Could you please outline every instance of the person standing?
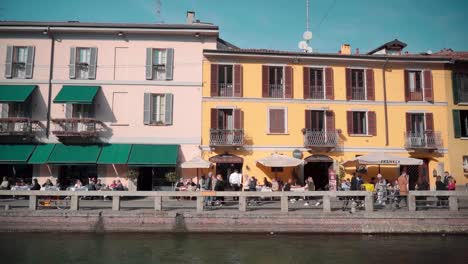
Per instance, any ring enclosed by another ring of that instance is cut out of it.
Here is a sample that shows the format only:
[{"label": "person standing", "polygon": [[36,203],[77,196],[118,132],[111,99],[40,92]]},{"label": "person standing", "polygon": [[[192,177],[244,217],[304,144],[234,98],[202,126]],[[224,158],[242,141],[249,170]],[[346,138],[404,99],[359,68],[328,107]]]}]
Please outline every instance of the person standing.
[{"label": "person standing", "polygon": [[449,182],[449,178],[451,177],[448,171],[445,171],[444,174],[443,182],[445,185],[447,189]]},{"label": "person standing", "polygon": [[375,189],[377,192],[377,201],[379,205],[385,205],[386,196],[387,192],[387,183],[386,181],[380,173],[378,174],[377,175],[377,181],[375,184]]},{"label": "person standing", "polygon": [[397,181],[398,181],[399,193],[400,198],[399,198],[396,206],[399,207],[400,202],[404,199],[407,204],[408,186],[408,175],[404,171],[399,177]]},{"label": "person standing", "polygon": [[[238,170],[239,169],[234,169],[234,171],[229,177],[229,182],[233,190],[233,191],[237,192],[241,190],[242,173],[241,175]],[[235,196],[233,198],[234,200],[238,200],[239,198]]]},{"label": "person standing", "polygon": [[[436,191],[444,191],[446,190],[446,186],[442,180],[441,176],[437,176],[436,179],[436,184],[435,182],[436,187]],[[447,197],[445,196],[437,196],[437,206],[441,206],[445,205],[445,200],[447,200]]]},{"label": "person standing", "polygon": [[[306,180],[306,186],[305,186],[307,191],[315,191],[315,185],[312,177],[310,175]],[[305,201],[306,199],[304,206],[309,206],[308,200],[309,201],[311,197],[307,196],[305,196]]]},{"label": "person standing", "polygon": [[[222,192],[225,191],[225,184],[221,175],[219,173],[216,177],[216,181],[214,189],[214,191],[218,192]],[[222,205],[224,202],[224,197],[222,196],[217,196],[216,200],[216,204],[218,205]]]}]

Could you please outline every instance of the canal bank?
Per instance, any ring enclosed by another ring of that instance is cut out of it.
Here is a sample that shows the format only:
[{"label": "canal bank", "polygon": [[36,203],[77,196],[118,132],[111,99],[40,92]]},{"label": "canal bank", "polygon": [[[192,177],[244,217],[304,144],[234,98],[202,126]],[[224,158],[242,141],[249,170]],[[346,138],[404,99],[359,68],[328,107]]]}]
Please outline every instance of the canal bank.
[{"label": "canal bank", "polygon": [[88,232],[95,233],[118,232],[223,232],[250,233],[343,233],[366,234],[468,234],[468,212],[448,212],[444,211],[436,212],[412,212],[404,211],[367,213],[363,212],[352,214],[348,212],[316,213],[303,213],[291,212],[287,213],[271,212],[253,212],[241,213],[229,211],[202,213],[175,211],[156,212],[152,210],[115,211],[109,210],[71,211],[60,210],[56,211],[40,210],[36,211],[20,210],[0,211],[0,232]]}]

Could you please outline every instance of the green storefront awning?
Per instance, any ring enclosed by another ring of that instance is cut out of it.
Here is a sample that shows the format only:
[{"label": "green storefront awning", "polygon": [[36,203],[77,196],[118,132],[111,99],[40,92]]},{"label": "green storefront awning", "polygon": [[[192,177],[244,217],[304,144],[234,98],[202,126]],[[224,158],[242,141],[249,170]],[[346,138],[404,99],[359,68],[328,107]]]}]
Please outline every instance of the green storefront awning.
[{"label": "green storefront awning", "polygon": [[127,164],[128,158],[129,158],[129,154],[132,148],[132,144],[111,144],[107,145],[103,145],[101,153],[100,156],[97,162],[99,164]]},{"label": "green storefront awning", "polygon": [[48,159],[47,163],[54,164],[95,164],[100,155],[101,149],[101,145],[69,145],[57,144],[54,148]]},{"label": "green storefront awning", "polygon": [[0,85],[0,102],[25,102],[37,86],[35,85]]},{"label": "green storefront awning", "polygon": [[36,146],[37,145],[23,144],[4,144],[0,145],[0,163],[17,164],[25,164],[28,160],[34,150]]},{"label": "green storefront awning", "polygon": [[128,162],[128,165],[135,166],[175,166],[177,162],[178,155],[179,145],[152,145],[138,144],[134,144],[131,150]]},{"label": "green storefront awning", "polygon": [[44,144],[42,145],[37,145],[37,146],[33,153],[28,162],[28,164],[46,164],[55,146],[55,144]]},{"label": "green storefront awning", "polygon": [[101,86],[70,86],[64,85],[53,101],[55,103],[60,103],[83,104],[92,104],[95,97],[100,87]]}]

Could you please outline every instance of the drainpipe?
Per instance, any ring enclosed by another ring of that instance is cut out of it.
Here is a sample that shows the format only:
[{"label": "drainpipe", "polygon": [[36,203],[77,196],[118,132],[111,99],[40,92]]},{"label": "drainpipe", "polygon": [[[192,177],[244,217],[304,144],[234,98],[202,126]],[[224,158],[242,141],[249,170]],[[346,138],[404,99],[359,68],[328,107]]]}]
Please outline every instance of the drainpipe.
[{"label": "drainpipe", "polygon": [[46,137],[49,138],[50,134],[51,111],[51,106],[52,88],[53,70],[54,60],[55,40],[55,39],[51,31],[49,26],[47,29],[47,34],[51,40],[51,58],[49,70],[48,89],[47,110],[46,134]]},{"label": "drainpipe", "polygon": [[385,146],[389,146],[389,139],[388,120],[388,116],[387,99],[386,80],[386,67],[388,62],[388,58],[386,58],[386,60],[383,66],[383,87],[384,105],[385,123]]}]

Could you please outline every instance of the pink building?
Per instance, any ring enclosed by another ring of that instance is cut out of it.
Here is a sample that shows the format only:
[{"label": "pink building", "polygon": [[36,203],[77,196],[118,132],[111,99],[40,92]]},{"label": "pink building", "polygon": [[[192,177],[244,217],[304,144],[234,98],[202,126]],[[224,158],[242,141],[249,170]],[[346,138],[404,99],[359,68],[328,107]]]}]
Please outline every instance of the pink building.
[{"label": "pink building", "polygon": [[[153,190],[167,182],[165,176],[167,172],[174,171],[181,162],[200,155],[201,129],[202,49],[214,49],[226,43],[218,39],[218,27],[193,20],[193,13],[188,12],[186,24],[122,24],[70,22],[60,23],[32,22],[0,22],[0,61],[4,62],[0,69],[0,105],[1,109],[0,130],[0,175],[12,178],[38,178],[40,184],[49,178],[67,186],[77,179],[84,181],[95,176],[107,184],[118,178],[131,189]],[[186,177],[195,176],[195,171],[180,171]]]}]

